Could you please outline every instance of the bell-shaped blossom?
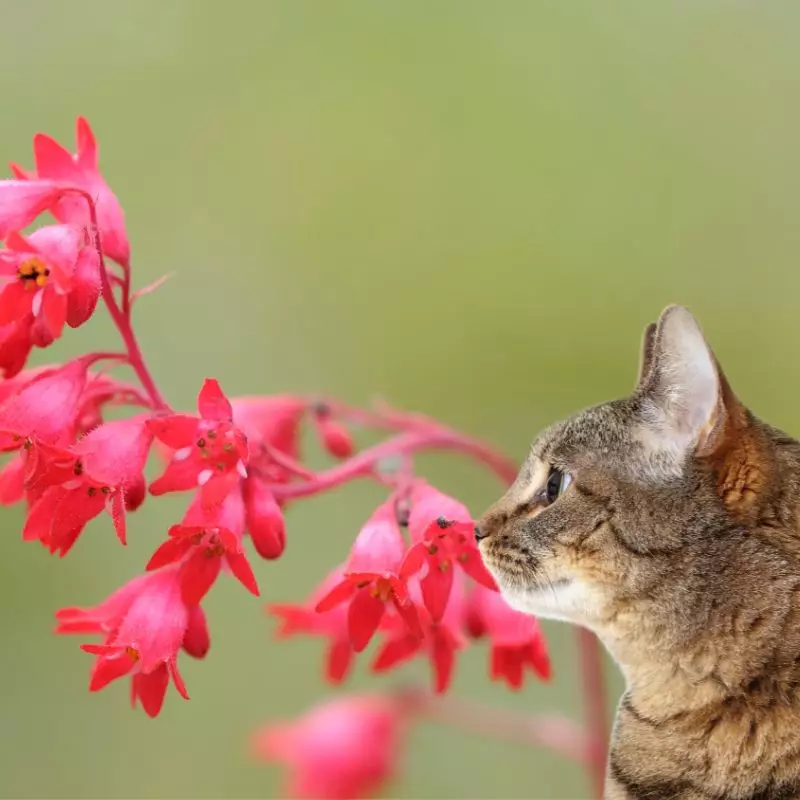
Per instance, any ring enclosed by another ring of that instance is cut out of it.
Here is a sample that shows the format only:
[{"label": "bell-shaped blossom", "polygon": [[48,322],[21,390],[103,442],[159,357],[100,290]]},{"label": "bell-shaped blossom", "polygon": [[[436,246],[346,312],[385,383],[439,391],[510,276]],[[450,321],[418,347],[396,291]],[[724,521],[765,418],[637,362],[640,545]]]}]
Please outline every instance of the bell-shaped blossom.
[{"label": "bell-shaped blossom", "polygon": [[351,434],[344,425],[333,417],[329,409],[325,406],[318,406],[313,415],[314,424],[319,439],[325,449],[333,456],[340,459],[347,458],[354,453],[354,444]]},{"label": "bell-shaped blossom", "polygon": [[256,597],[259,593],[257,582],[242,545],[245,509],[239,489],[227,495],[222,504],[209,509],[205,508],[199,495],[195,499],[187,511],[182,524],[172,526],[168,532],[169,538],[154,553],[147,565],[148,570],[157,569],[165,565],[180,562],[181,586],[185,602],[190,605],[199,603],[215,582],[224,564],[241,584]]},{"label": "bell-shaped blossom", "polygon": [[0,451],[16,450],[25,445],[26,441],[35,440],[54,444],[71,438],[86,382],[89,362],[88,358],[78,358],[60,367],[38,373],[9,396],[0,405]]},{"label": "bell-shaped blossom", "polygon": [[58,633],[104,633],[106,639],[101,645],[83,644],[81,648],[97,657],[91,672],[90,691],[98,691],[116,679],[129,674],[132,678],[132,702],[140,702],[148,715],[155,716],[160,712],[170,677],[182,697],[189,698],[177,665],[178,652],[183,645],[190,620],[190,610],[181,597],[179,570],[176,566],[139,577],[118,591],[94,609],[63,609],[57,613]]},{"label": "bell-shaped blossom", "polygon": [[71,225],[53,225],[35,230],[27,239],[15,233],[6,238],[6,248],[0,252],[0,327],[30,319],[31,338],[37,346],[46,347],[60,336],[65,322],[75,327],[84,323],[94,311],[100,292],[101,282],[98,256],[93,247],[82,247],[83,231]]},{"label": "bell-shaped blossom", "polygon": [[174,451],[165,472],[150,485],[150,494],[159,495],[174,491],[182,491],[198,487],[205,507],[219,505],[240,479],[246,477],[247,440],[244,434],[233,422],[231,405],[216,380],[206,379],[198,397],[199,417],[177,414],[154,417],[148,424],[155,437]]},{"label": "bell-shaped blossom", "polygon": [[352,547],[341,581],[330,589],[329,593],[317,603],[317,612],[324,613],[348,601],[348,623],[351,642],[355,651],[360,652],[365,648],[380,625],[388,602],[392,604],[414,635],[420,634],[416,607],[409,597],[406,585],[398,574],[405,554],[406,544],[396,519],[395,498],[391,498],[377,509],[361,529]]},{"label": "bell-shaped blossom", "polygon": [[[385,636],[371,666],[372,672],[379,673],[388,671],[420,655],[428,657],[431,667],[434,691],[438,694],[444,693],[450,686],[455,666],[457,651],[465,647],[467,643],[462,631],[464,607],[463,577],[459,576],[453,584],[450,600],[441,619],[435,619],[424,606],[418,610],[423,635],[419,637],[412,634],[397,616],[390,616],[383,627]],[[421,597],[421,589],[418,582],[412,582],[409,587],[413,600]]]},{"label": "bell-shaped blossom", "polygon": [[257,552],[263,559],[277,559],[283,552],[286,544],[285,525],[282,510],[268,486],[255,475],[250,475],[244,482],[243,491],[246,513],[246,528]]},{"label": "bell-shaped blossom", "polygon": [[253,747],[256,757],[267,761],[284,763],[289,772],[284,792],[287,796],[312,800],[347,800],[375,796],[393,776],[407,725],[407,718],[400,703],[395,698],[376,696],[351,696],[336,699],[314,708],[295,721],[269,724],[254,736]]},{"label": "bell-shaped blossom", "polygon": [[142,475],[152,438],[146,424],[146,415],[104,423],[67,450],[44,444],[32,446],[26,481],[39,495],[32,505],[23,530],[23,540],[38,540],[50,550],[63,556],[70,550],[89,521],[105,510],[111,515],[118,538],[124,544],[126,540],[126,495],[142,484]]},{"label": "bell-shaped blossom", "polygon": [[[76,127],[77,151],[74,155],[49,136],[38,133],[34,139],[34,152],[36,171],[31,173],[13,164],[12,169],[19,180],[12,183],[20,183],[30,179],[32,187],[42,183],[57,187],[72,187],[82,190],[94,200],[99,231],[104,252],[111,258],[123,265],[128,265],[130,260],[130,246],[125,227],[124,215],[118,200],[99,171],[97,143],[88,122],[79,116]],[[46,209],[50,210],[58,221],[86,227],[90,221],[89,209],[85,197],[68,195],[40,203],[39,213]],[[20,230],[26,222],[9,229]],[[0,186],[0,213],[2,208],[2,190]],[[2,212],[0,214],[0,231],[2,231]]]},{"label": "bell-shaped blossom", "polygon": [[340,604],[324,614],[317,613],[316,608],[318,601],[328,595],[331,589],[343,582],[344,566],[339,566],[328,575],[320,585],[303,604],[272,604],[267,607],[268,612],[280,620],[276,635],[280,638],[287,638],[297,635],[321,636],[329,640],[325,662],[325,677],[332,684],[339,684],[346,678],[353,663],[354,651],[350,640],[347,605]]},{"label": "bell-shaped blossom", "polygon": [[22,180],[0,180],[0,240],[4,240],[10,233],[24,229],[42,213],[54,207],[65,194],[64,187],[55,182],[46,180],[28,180],[25,175]]},{"label": "bell-shaped blossom", "polygon": [[468,596],[465,606],[465,625],[471,636],[478,638],[486,636],[490,639],[490,675],[492,679],[504,681],[513,689],[520,689],[523,683],[524,671],[526,667],[543,680],[550,679],[551,665],[542,633],[535,617],[516,611],[509,606],[498,592],[476,584]]},{"label": "bell-shaped blossom", "polygon": [[455,565],[460,566],[472,579],[489,588],[495,587],[494,580],[483,564],[473,536],[474,524],[468,511],[461,503],[435,489],[423,481],[419,481],[413,488],[410,499],[409,530],[414,542],[406,556],[400,572],[401,579],[407,579],[421,571],[420,585],[424,604],[434,620],[441,619],[445,613],[453,584]]}]

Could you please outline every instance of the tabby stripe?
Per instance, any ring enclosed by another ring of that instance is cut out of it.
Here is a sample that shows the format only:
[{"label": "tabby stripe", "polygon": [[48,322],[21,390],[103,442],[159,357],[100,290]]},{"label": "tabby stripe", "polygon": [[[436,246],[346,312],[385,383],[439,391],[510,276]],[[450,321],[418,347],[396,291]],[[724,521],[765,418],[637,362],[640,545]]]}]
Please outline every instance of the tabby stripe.
[{"label": "tabby stripe", "polygon": [[661,548],[657,547],[649,548],[644,548],[636,545],[625,538],[617,527],[609,520],[607,524],[609,529],[621,546],[635,555],[642,557],[656,557],[674,554],[675,548]]},{"label": "tabby stripe", "polygon": [[685,780],[659,780],[643,783],[627,773],[612,753],[610,761],[610,773],[614,780],[625,789],[635,800],[677,800],[681,797],[683,792],[691,791],[700,793],[709,798],[715,798],[709,794]]}]

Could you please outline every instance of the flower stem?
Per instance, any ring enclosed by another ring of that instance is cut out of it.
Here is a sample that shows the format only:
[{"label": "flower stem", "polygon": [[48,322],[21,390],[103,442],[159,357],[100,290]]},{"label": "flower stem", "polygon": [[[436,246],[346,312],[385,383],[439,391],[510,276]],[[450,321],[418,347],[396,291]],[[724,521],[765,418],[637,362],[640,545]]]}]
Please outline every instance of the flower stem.
[{"label": "flower stem", "polygon": [[150,373],[130,322],[129,278],[130,274],[129,266],[123,266],[125,277],[122,283],[123,309],[120,309],[113,291],[106,264],[100,236],[95,203],[90,194],[84,191],[75,189],[70,191],[78,194],[84,198],[88,204],[91,223],[90,233],[93,245],[99,257],[102,286],[102,294],[110,315],[122,338],[127,351],[128,361],[151,400],[155,409],[168,411],[169,407],[159,391]]},{"label": "flower stem", "polygon": [[445,428],[428,431],[401,434],[361,452],[336,467],[317,473],[316,478],[296,483],[269,486],[277,499],[285,499],[311,496],[334,488],[352,479],[371,474],[378,462],[390,456],[408,454],[421,450],[436,448],[454,450],[471,455],[491,468],[502,480],[510,482],[516,474],[517,468],[512,462],[478,441],[458,434]]},{"label": "flower stem", "polygon": [[602,800],[603,796],[607,761],[608,719],[605,688],[603,679],[602,652],[599,641],[593,633],[584,628],[576,629],[583,696],[585,723],[589,745],[587,765],[595,797]]},{"label": "flower stem", "polygon": [[526,745],[546,748],[563,757],[589,766],[591,762],[591,740],[579,725],[564,717],[556,715],[529,715],[498,708],[463,698],[448,696],[438,696],[418,690],[400,692],[400,698],[416,714],[467,731],[501,740],[516,742]]}]

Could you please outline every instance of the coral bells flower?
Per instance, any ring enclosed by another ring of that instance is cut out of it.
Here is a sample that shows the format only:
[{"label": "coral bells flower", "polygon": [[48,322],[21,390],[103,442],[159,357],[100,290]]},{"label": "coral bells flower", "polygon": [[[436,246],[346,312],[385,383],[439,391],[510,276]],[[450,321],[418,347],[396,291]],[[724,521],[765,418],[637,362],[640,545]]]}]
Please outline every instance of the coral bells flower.
[{"label": "coral bells flower", "polygon": [[325,666],[325,674],[328,681],[334,685],[342,682],[346,678],[352,664],[354,651],[351,644],[348,623],[348,610],[346,604],[341,603],[325,614],[317,613],[316,608],[319,600],[327,596],[332,588],[341,584],[344,578],[344,567],[340,566],[333,570],[313,593],[306,603],[300,605],[284,604],[275,604],[268,606],[267,611],[281,620],[277,633],[278,638],[286,638],[299,634],[327,637],[329,642]]},{"label": "coral bells flower", "polygon": [[170,676],[182,697],[189,699],[177,666],[177,653],[184,644],[192,613],[181,597],[179,572],[175,566],[134,579],[94,609],[69,608],[60,610],[56,615],[58,622],[57,633],[102,633],[107,637],[101,645],[84,644],[81,649],[97,656],[90,678],[90,691],[97,691],[124,675],[132,675],[132,702],[139,701],[148,715],[155,716],[160,712]]},{"label": "coral bells flower", "polygon": [[92,247],[82,247],[83,232],[74,226],[64,225],[53,225],[36,230],[26,239],[18,234],[10,234],[6,240],[6,249],[0,252],[0,279],[4,281],[0,294],[0,327],[31,319],[31,338],[35,345],[45,347],[60,336],[66,321],[74,328],[84,323],[94,310],[99,296],[101,280],[98,255]]},{"label": "coral bells flower", "polygon": [[68,450],[40,444],[32,446],[31,464],[27,467],[27,483],[30,488],[40,491],[23,528],[23,540],[39,540],[53,552],[64,556],[72,547],[88,522],[105,510],[111,515],[116,533],[122,543],[126,543],[126,501],[129,493],[137,493],[143,481],[142,474],[152,439],[144,414],[133,418],[106,423],[95,429]]},{"label": "coral bells flower", "polygon": [[411,601],[405,583],[398,574],[406,546],[396,518],[395,504],[393,496],[378,508],[360,531],[354,543],[340,583],[332,587],[329,593],[318,602],[316,608],[321,614],[349,600],[348,623],[351,642],[356,652],[362,652],[380,625],[387,603],[391,603],[414,635],[421,634],[415,605]]},{"label": "coral bells flower", "polygon": [[434,620],[440,620],[445,612],[453,584],[454,575],[453,570],[456,563],[473,579],[488,588],[495,588],[494,580],[483,565],[473,537],[474,524],[468,511],[461,503],[420,481],[413,488],[410,499],[409,529],[414,543],[406,556],[400,572],[401,578],[406,579],[422,570],[420,584],[424,604]]},{"label": "coral bells flower", "polygon": [[[104,252],[120,264],[127,265],[130,259],[130,247],[125,227],[123,211],[118,201],[99,171],[97,145],[89,123],[79,116],[76,127],[77,153],[73,155],[55,140],[43,134],[37,134],[34,140],[35,173],[30,173],[15,165],[11,165],[16,177],[25,180],[31,180],[34,187],[41,183],[50,186],[77,188],[87,193],[95,202],[99,232]],[[90,220],[87,200],[79,196],[67,196],[57,200],[40,201],[38,213],[48,208],[58,221],[86,227]],[[23,228],[26,223],[16,225],[13,229]],[[0,209],[2,209],[2,191],[0,187]],[[2,215],[0,215],[0,230],[2,230]]]},{"label": "coral bells flower", "polygon": [[334,700],[314,708],[298,720],[268,725],[254,735],[253,746],[256,756],[265,760],[283,762],[290,771],[285,793],[292,797],[313,800],[347,800],[375,795],[393,775],[407,720],[399,701],[389,697],[371,696],[352,696]]},{"label": "coral bells flower", "polygon": [[329,408],[323,404],[319,404],[314,408],[313,419],[318,436],[324,448],[335,458],[346,458],[352,455],[354,450],[354,444],[350,433],[344,425],[334,419]]},{"label": "coral bells flower", "polygon": [[32,440],[55,444],[71,437],[86,381],[90,357],[82,357],[69,362],[62,367],[46,370],[37,374],[7,398],[0,406],[0,451],[16,450]]},{"label": "coral bells flower", "polygon": [[153,418],[148,424],[156,438],[175,451],[164,473],[150,485],[150,493],[155,495],[199,487],[203,503],[206,507],[218,506],[241,478],[246,477],[247,440],[242,431],[233,424],[231,404],[222,392],[216,380],[206,379],[198,397],[199,417],[178,414]]},{"label": "coral bells flower", "polygon": [[0,239],[5,239],[11,232],[18,231],[26,227],[42,213],[51,208],[65,195],[65,188],[52,181],[28,180],[26,175],[23,180],[0,180]]},{"label": "coral bells flower", "polygon": [[180,561],[180,581],[184,600],[190,605],[199,603],[214,583],[224,563],[230,571],[248,591],[257,596],[259,591],[256,579],[242,546],[242,537],[244,526],[244,507],[240,492],[236,490],[228,495],[220,506],[206,510],[198,496],[190,506],[182,524],[172,526],[168,533],[170,538],[159,547],[148,562],[147,569],[152,570]]},{"label": "coral bells flower", "polygon": [[[416,636],[409,632],[404,624],[395,616],[389,617],[383,626],[386,636],[371,666],[373,672],[380,673],[390,670],[420,655],[428,655],[432,671],[434,691],[439,694],[446,692],[452,680],[457,651],[465,647],[467,643],[462,631],[464,605],[463,600],[463,579],[460,575],[453,585],[450,601],[442,618],[437,621],[424,606],[419,611],[423,637]],[[410,590],[414,599],[422,593],[418,583],[411,583]]]},{"label": "coral bells flower", "polygon": [[476,638],[487,635],[491,640],[490,673],[492,679],[505,681],[513,690],[522,687],[524,668],[528,667],[543,680],[548,680],[552,672],[544,640],[537,620],[533,617],[516,611],[509,606],[498,592],[476,585],[468,597],[465,610],[467,630]]},{"label": "coral bells flower", "polygon": [[276,559],[283,553],[286,541],[284,517],[280,507],[267,485],[256,477],[252,476],[244,481],[243,492],[246,510],[246,527],[256,550],[263,559]]}]

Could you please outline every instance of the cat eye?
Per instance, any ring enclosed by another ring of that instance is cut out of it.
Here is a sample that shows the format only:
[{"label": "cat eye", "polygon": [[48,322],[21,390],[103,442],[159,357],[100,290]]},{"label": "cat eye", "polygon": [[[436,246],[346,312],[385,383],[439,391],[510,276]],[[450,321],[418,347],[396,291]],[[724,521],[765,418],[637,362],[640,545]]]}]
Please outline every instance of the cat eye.
[{"label": "cat eye", "polygon": [[554,468],[552,468],[548,477],[545,491],[545,495],[548,503],[553,503],[568,487],[572,481],[572,477],[570,474]]}]

